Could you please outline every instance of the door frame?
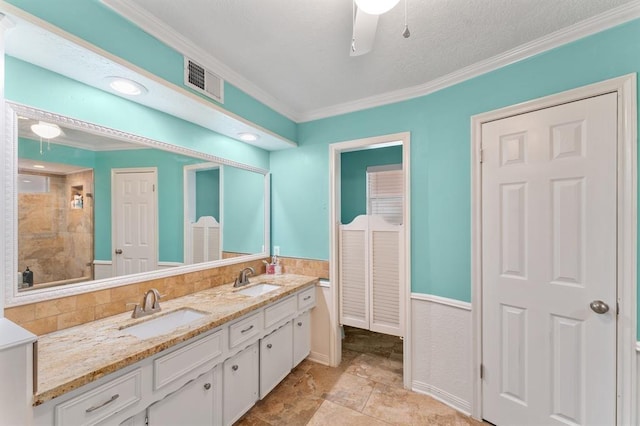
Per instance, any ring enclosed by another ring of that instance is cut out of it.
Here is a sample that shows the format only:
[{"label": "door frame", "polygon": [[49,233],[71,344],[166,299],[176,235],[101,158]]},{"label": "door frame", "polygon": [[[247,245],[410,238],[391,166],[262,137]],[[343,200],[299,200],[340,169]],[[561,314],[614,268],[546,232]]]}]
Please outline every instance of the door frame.
[{"label": "door frame", "polygon": [[402,147],[402,158],[404,185],[403,221],[404,231],[404,248],[405,252],[403,269],[405,285],[401,299],[400,313],[402,317],[404,330],[403,347],[403,380],[405,388],[411,388],[411,258],[411,233],[410,218],[411,206],[410,191],[411,187],[410,158],[410,132],[398,133],[329,144],[330,208],[330,295],[332,302],[332,312],[330,312],[330,341],[329,362],[330,366],[338,366],[341,361],[342,337],[340,328],[339,301],[339,273],[338,264],[339,242],[338,236],[341,217],[341,153],[390,146],[399,142]]},{"label": "door frame", "polygon": [[636,278],[637,258],[637,123],[636,73],[624,76],[480,114],[471,117],[471,159],[472,215],[471,219],[472,241],[471,253],[472,257],[472,312],[473,318],[472,341],[472,382],[473,386],[472,417],[482,420],[482,380],[480,376],[482,357],[482,240],[481,144],[482,140],[481,130],[484,123],[609,93],[618,93],[618,110],[617,137],[618,155],[617,188],[618,192],[617,211],[617,299],[619,306],[619,315],[617,321],[617,403],[616,411],[617,425],[636,424],[636,374],[637,282]]},{"label": "door frame", "polygon": [[115,180],[117,174],[132,173],[147,173],[152,172],[154,175],[154,180],[155,190],[153,191],[154,203],[154,219],[155,223],[154,232],[154,270],[158,270],[159,254],[159,233],[158,210],[158,171],[157,167],[140,167],[136,168],[111,168],[111,233],[112,237],[111,242],[112,268],[112,276],[117,278],[117,264],[114,251],[116,246],[117,234],[116,211],[116,202],[115,204],[116,194]]},{"label": "door frame", "polygon": [[196,193],[196,172],[206,170],[210,170],[219,169],[219,216],[218,220],[220,232],[220,260],[222,259],[223,245],[223,222],[224,210],[222,201],[224,198],[224,178],[223,165],[211,162],[188,165],[183,167],[183,220],[184,224],[183,237],[184,242],[183,249],[183,264],[193,264],[193,257],[191,240],[192,240],[190,216],[195,215]]}]

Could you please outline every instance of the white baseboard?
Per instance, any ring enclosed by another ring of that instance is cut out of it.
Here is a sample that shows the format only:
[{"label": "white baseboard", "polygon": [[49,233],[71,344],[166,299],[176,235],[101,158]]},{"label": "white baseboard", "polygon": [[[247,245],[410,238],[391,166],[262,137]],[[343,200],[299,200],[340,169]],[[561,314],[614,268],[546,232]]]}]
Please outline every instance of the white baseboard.
[{"label": "white baseboard", "polygon": [[466,415],[470,415],[471,407],[469,402],[455,396],[445,391],[431,385],[415,380],[412,383],[412,390],[415,392],[427,395],[441,402]]},{"label": "white baseboard", "polygon": [[318,353],[312,351],[307,358],[308,360],[324,365],[328,366],[330,365],[329,358],[327,354]]}]

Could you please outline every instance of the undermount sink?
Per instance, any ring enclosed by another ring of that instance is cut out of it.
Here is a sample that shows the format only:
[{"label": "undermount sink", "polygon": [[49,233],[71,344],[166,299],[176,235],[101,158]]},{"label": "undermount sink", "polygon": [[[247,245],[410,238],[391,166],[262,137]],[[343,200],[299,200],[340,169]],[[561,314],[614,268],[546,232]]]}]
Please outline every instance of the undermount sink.
[{"label": "undermount sink", "polygon": [[258,283],[246,288],[235,291],[238,293],[247,296],[253,297],[263,295],[267,293],[271,292],[280,288],[280,286],[266,283]]},{"label": "undermount sink", "polygon": [[160,315],[155,318],[144,321],[137,324],[120,328],[121,331],[139,338],[144,339],[166,334],[182,326],[186,325],[207,315],[206,313],[187,308],[186,308]]}]

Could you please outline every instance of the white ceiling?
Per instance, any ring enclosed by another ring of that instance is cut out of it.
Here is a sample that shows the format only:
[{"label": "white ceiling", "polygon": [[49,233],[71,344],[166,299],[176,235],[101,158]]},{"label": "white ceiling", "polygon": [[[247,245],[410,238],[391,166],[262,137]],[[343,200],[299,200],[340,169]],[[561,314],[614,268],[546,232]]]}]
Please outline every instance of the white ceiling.
[{"label": "white ceiling", "polygon": [[401,35],[404,28],[404,0],[392,10],[380,17],[373,52],[359,57],[350,57],[352,2],[348,0],[277,0],[266,1],[244,0],[192,0],[187,3],[173,0],[103,0],[103,2],[164,41],[178,39],[209,57],[207,64],[218,63],[220,75],[249,93],[256,94],[277,110],[295,118],[319,117],[344,108],[356,109],[358,101],[397,92],[409,93],[407,89],[435,81],[458,71],[505,53],[625,4],[638,6],[638,2],[629,0],[408,0],[408,14],[411,37],[405,40]]}]

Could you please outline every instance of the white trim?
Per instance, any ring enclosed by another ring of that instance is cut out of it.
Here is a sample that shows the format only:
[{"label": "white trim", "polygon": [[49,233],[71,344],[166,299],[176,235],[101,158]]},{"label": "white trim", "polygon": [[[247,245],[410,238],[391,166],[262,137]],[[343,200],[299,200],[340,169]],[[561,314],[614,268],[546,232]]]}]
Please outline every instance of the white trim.
[{"label": "white trim", "polygon": [[429,294],[415,293],[411,293],[411,299],[430,302],[448,306],[469,311],[471,311],[472,307],[471,303],[434,295]]},{"label": "white trim", "polygon": [[296,112],[273,96],[266,92],[244,77],[202,49],[196,46],[196,44],[168,26],[141,7],[132,2],[124,0],[100,0],[104,5],[131,22],[144,31],[178,52],[219,76],[253,98],[293,121],[298,119]]},{"label": "white trim", "polygon": [[[4,243],[0,248],[2,254],[4,286],[0,291],[4,291],[4,307],[11,307],[126,285],[214,268],[265,259],[269,254],[267,250],[256,254],[159,270],[126,276],[106,278],[87,282],[20,292],[15,284],[15,274],[11,271],[18,271],[17,260],[17,184],[16,180],[17,160],[16,150],[17,130],[17,114],[58,124],[96,134],[104,134],[113,138],[140,144],[201,159],[255,172],[265,176],[265,247],[269,247],[270,176],[267,170],[255,167],[170,144],[157,141],[139,136],[14,103],[5,102],[4,134],[0,142],[3,154],[0,160],[3,166],[0,170],[3,176],[4,202],[2,213],[4,215],[2,236]],[[94,265],[112,265],[111,261],[94,260]]]},{"label": "white trim", "polygon": [[495,56],[422,84],[353,101],[308,111],[298,114],[299,122],[306,122],[344,114],[399,102],[427,95],[520,61],[605,30],[640,17],[640,1],[636,0],[552,33]]},{"label": "white trim", "polygon": [[185,264],[181,262],[163,261],[158,261],[157,263],[158,267],[169,268],[177,267],[182,266]]},{"label": "white trim", "polygon": [[323,365],[330,366],[329,357],[327,354],[318,353],[318,352],[311,351],[307,358],[309,360]]},{"label": "white trim", "polygon": [[[221,231],[223,228],[223,207],[222,200],[224,199],[223,194],[223,168],[220,164],[209,162],[183,166],[183,248],[183,258],[184,264],[193,264],[191,220],[189,218],[193,215],[195,220],[199,219],[195,216],[196,196],[196,171],[219,169],[219,214],[217,219]],[[220,249],[219,258],[222,259],[223,245],[222,240],[224,232],[220,232],[220,240],[219,245]]]},{"label": "white trim", "polygon": [[470,415],[471,406],[469,402],[436,387],[432,385],[416,380],[412,381],[412,390],[418,393],[427,395],[437,400],[466,415]]},{"label": "white trim", "polygon": [[112,261],[108,260],[93,260],[93,264],[96,265],[103,265],[107,266],[112,265]]},{"label": "white trim", "polygon": [[330,366],[337,366],[341,360],[341,333],[339,321],[339,305],[338,234],[340,225],[341,163],[341,153],[375,147],[386,146],[393,142],[400,142],[403,148],[404,200],[403,210],[404,240],[404,259],[403,272],[405,284],[401,307],[404,334],[403,345],[403,375],[405,388],[410,388],[412,375],[411,356],[412,343],[411,338],[411,218],[411,207],[410,136],[410,132],[392,134],[329,144],[330,214],[330,280],[332,284],[330,289],[333,311],[330,315],[332,319],[330,334]]},{"label": "white trim", "polygon": [[636,351],[640,353],[640,341],[638,342],[636,342]]},{"label": "white trim", "polygon": [[636,276],[637,262],[637,120],[636,77],[635,73],[493,111],[471,117],[471,167],[472,209],[471,223],[472,231],[472,316],[473,332],[472,343],[473,353],[472,368],[473,394],[472,413],[475,418],[482,419],[482,385],[479,372],[482,350],[482,302],[481,189],[481,169],[480,165],[481,127],[483,123],[607,93],[618,92],[618,276],[617,289],[620,312],[618,319],[618,348],[618,410],[617,425],[636,424],[635,402],[636,394],[636,364],[635,353],[637,346],[636,334],[637,322]]}]

